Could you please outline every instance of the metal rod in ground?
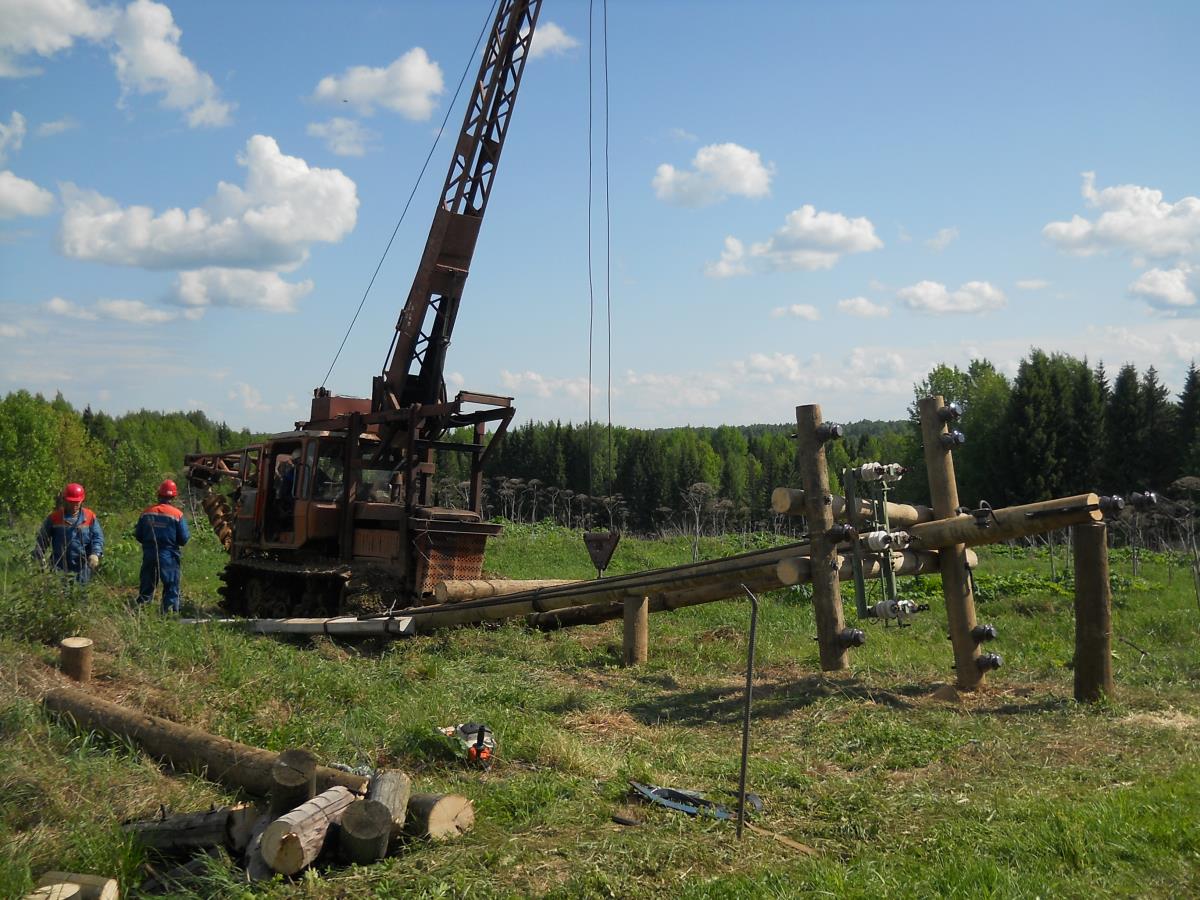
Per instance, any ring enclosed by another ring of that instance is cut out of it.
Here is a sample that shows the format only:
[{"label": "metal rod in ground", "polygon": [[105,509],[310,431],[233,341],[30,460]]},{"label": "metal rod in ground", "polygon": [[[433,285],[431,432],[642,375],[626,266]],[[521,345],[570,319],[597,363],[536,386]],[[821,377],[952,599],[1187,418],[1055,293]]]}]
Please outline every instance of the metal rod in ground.
[{"label": "metal rod in ground", "polygon": [[742,838],[745,817],[746,787],[751,716],[753,675],[758,607],[758,598],[744,583],[742,586],[751,603],[752,610],[750,623],[748,656],[747,660],[745,701],[738,796],[738,817],[736,834],[738,839]]}]

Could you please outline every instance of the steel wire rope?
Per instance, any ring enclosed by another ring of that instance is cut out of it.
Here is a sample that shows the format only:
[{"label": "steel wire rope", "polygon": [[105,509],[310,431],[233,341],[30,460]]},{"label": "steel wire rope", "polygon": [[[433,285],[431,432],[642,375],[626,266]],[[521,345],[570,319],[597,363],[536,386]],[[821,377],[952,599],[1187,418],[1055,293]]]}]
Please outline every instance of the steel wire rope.
[{"label": "steel wire rope", "polygon": [[[401,225],[405,218],[435,151],[445,131],[445,127],[454,108],[466,79],[478,55],[479,47],[488,29],[488,23],[493,21],[497,4],[501,0],[493,0],[487,17],[476,41],[436,135],[405,204],[401,214],[370,279],[354,315],[338,348],[320,387],[324,388],[335,366],[366,301]],[[388,353],[389,359],[398,336],[394,333]]]},{"label": "steel wire rope", "polygon": [[610,140],[609,113],[608,35],[607,24],[607,0],[603,0],[603,61],[604,83],[604,149],[606,272],[607,377],[606,395],[607,403],[607,429],[608,457],[606,474],[608,478],[607,490],[611,491],[615,464],[613,456],[612,407],[612,314],[611,291],[611,215],[609,147]]},{"label": "steel wire rope", "polygon": [[[610,489],[613,463],[611,386],[612,382],[611,253],[611,227],[609,141],[609,96],[607,14],[607,0],[602,1],[602,65],[604,93],[603,146],[605,237],[605,252],[606,338],[607,344],[606,397],[607,409],[605,490]],[[589,495],[594,494],[594,444],[592,412],[594,326],[595,297],[593,263],[593,112],[594,104],[593,81],[593,38],[594,0],[589,0],[588,51],[588,139],[587,160],[588,185],[587,198],[588,289],[589,299],[588,340],[588,406],[587,419],[589,467],[588,471]]]},{"label": "steel wire rope", "polygon": [[[594,314],[593,239],[593,53],[594,41],[593,36],[594,0],[589,0],[588,9],[589,16],[588,29],[587,148],[587,255],[588,295],[587,410],[588,490],[589,498],[594,492],[594,447],[592,423],[593,330]],[[584,515],[584,529],[588,526]]]}]

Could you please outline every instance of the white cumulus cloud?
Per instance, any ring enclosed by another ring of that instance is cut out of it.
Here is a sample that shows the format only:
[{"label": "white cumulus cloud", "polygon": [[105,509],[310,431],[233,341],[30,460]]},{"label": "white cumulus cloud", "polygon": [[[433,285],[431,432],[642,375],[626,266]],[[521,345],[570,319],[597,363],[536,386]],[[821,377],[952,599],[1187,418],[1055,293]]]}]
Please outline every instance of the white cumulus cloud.
[{"label": "white cumulus cloud", "polygon": [[237,160],[247,170],[244,188],[221,181],[214,196],[203,206],[185,210],[175,207],[158,214],[144,205],[123,208],[114,200],[67,183],[61,189],[65,207],[59,239],[62,252],[71,258],[154,269],[195,269],[207,267],[281,269],[304,262],[311,242],[338,242],[355,227],[358,203],[355,183],[339,170],[312,168],[301,158],[284,155],[273,138],[255,134]]},{"label": "white cumulus cloud", "polygon": [[942,283],[926,280],[900,290],[896,296],[915,311],[933,313],[980,313],[1005,306],[1007,301],[1002,291],[989,283],[980,281],[971,281],[952,292]]},{"label": "white cumulus cloud", "polygon": [[163,94],[162,105],[169,109],[183,111],[190,127],[215,127],[229,124],[232,106],[223,100],[211,76],[199,69],[180,49],[181,29],[176,25],[169,7],[151,0],[133,0],[117,20],[112,35],[116,47],[111,56],[123,94]]},{"label": "white cumulus cloud", "polygon": [[438,64],[430,60],[424,48],[415,47],[384,68],[354,66],[347,69],[340,75],[329,75],[320,80],[312,96],[319,101],[341,103],[346,100],[360,115],[372,115],[377,106],[392,111],[412,120],[425,120],[429,118],[436,102],[444,88],[442,72]]},{"label": "white cumulus cloud", "polygon": [[726,236],[724,246],[719,260],[706,264],[705,272],[709,277],[723,278],[749,274],[750,270],[747,258],[747,253],[744,244],[733,236]]},{"label": "white cumulus cloud", "polygon": [[748,247],[732,236],[725,238],[725,246],[719,261],[707,264],[706,273],[711,277],[727,277],[761,271],[819,270],[832,268],[844,254],[867,252],[883,247],[870,220],[864,217],[850,218],[838,212],[819,211],[807,204],[787,215],[783,226],[764,242],[752,244]]},{"label": "white cumulus cloud", "polygon": [[54,207],[54,195],[31,181],[18,177],[10,171],[0,171],[0,220],[25,216],[43,216],[51,212]]},{"label": "white cumulus cloud", "polygon": [[0,122],[0,165],[5,162],[10,152],[14,153],[20,150],[26,133],[26,121],[23,115],[17,111],[13,111],[7,124]]},{"label": "white cumulus cloud", "polygon": [[336,155],[357,157],[365,155],[369,145],[376,142],[378,135],[355,120],[342,117],[335,117],[325,122],[311,123],[306,127],[307,134],[324,140],[328,149]]},{"label": "white cumulus cloud", "polygon": [[[500,376],[502,385],[516,394],[526,393],[541,398],[547,398],[563,395],[575,400],[586,400],[588,393],[587,379],[583,377],[565,378],[555,378],[531,371],[517,372],[502,370]],[[593,394],[597,394],[599,389],[593,388]]]},{"label": "white cumulus cloud", "polygon": [[261,391],[244,382],[236,382],[227,393],[227,398],[241,403],[244,410],[251,412],[262,412],[269,411],[271,407],[263,402]]},{"label": "white cumulus cloud", "polygon": [[1166,201],[1160,190],[1134,185],[1120,185],[1097,190],[1094,172],[1084,172],[1082,194],[1088,206],[1100,212],[1093,221],[1076,214],[1068,221],[1051,222],[1043,228],[1043,235],[1061,249],[1082,255],[1089,255],[1108,250],[1121,250],[1152,258],[1178,256],[1200,252],[1200,198],[1188,196],[1173,202]]},{"label": "white cumulus cloud", "polygon": [[539,24],[534,33],[529,52],[529,58],[533,59],[551,55],[563,55],[580,45],[579,41],[565,32],[560,26],[555,23],[547,21]]},{"label": "white cumulus cloud", "polygon": [[1167,270],[1155,268],[1144,272],[1129,288],[1130,295],[1145,301],[1154,309],[1167,315],[1193,315],[1200,312],[1200,305],[1197,298],[1200,293],[1200,267],[1182,263],[1178,267]]},{"label": "white cumulus cloud", "polygon": [[298,302],[313,290],[314,285],[311,280],[294,283],[285,281],[278,273],[239,269],[206,268],[180,273],[175,290],[174,301],[188,308],[194,318],[202,314],[203,310],[211,306],[261,309],[270,312],[290,313],[296,311]]},{"label": "white cumulus cloud", "polygon": [[682,171],[665,162],[657,168],[652,184],[657,197],[665,202],[685,207],[699,207],[713,203],[732,195],[755,198],[769,195],[773,165],[764,165],[758,153],[733,143],[710,145],[699,149],[693,158],[691,171]]},{"label": "white cumulus cloud", "polygon": [[129,95],[161,94],[163,107],[183,112],[190,127],[228,125],[233,105],[223,100],[211,76],[201,70],[181,51],[181,33],[168,6],[148,0],[134,0],[122,9],[107,6],[95,7],[83,0],[0,0],[0,20],[6,24],[0,32],[0,76],[21,76],[37,74],[38,70],[21,64],[22,57],[32,54],[47,58],[71,47],[77,39],[107,47],[122,90],[122,104]]},{"label": "white cumulus cloud", "polygon": [[807,304],[793,304],[789,306],[774,308],[771,312],[772,318],[793,317],[804,319],[810,321],[818,321],[820,318],[819,310],[814,306]]},{"label": "white cumulus cloud", "polygon": [[5,24],[0,30],[0,77],[21,77],[38,73],[38,68],[24,65],[20,58],[32,54],[46,58],[71,47],[77,39],[102,42],[111,32],[117,12],[109,7],[94,8],[85,0],[1,0],[0,5],[0,20]]},{"label": "white cumulus cloud", "polygon": [[949,227],[941,229],[931,238],[926,241],[925,244],[936,252],[941,252],[954,241],[959,237],[959,232],[957,227]]},{"label": "white cumulus cloud", "polygon": [[845,314],[860,318],[882,318],[890,315],[890,309],[883,305],[877,304],[862,295],[837,301],[837,308]]}]

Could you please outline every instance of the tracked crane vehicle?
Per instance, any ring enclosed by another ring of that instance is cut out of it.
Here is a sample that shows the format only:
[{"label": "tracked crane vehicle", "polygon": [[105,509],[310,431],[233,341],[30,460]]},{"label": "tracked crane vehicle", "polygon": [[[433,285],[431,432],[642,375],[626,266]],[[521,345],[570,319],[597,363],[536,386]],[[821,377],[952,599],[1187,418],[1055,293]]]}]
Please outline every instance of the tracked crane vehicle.
[{"label": "tracked crane vehicle", "polygon": [[[501,528],[482,520],[482,471],[489,453],[502,437],[515,412],[510,397],[464,391],[448,398],[443,375],[445,358],[530,47],[542,0],[500,0],[423,254],[397,325],[386,366],[374,379],[370,398],[335,396],[323,387],[315,390],[308,420],[295,423],[297,429],[240,449],[185,457],[188,481],[203,494],[203,507],[231,558],[222,576],[223,606],[235,614],[268,617],[370,613],[421,604],[438,580],[479,578],[486,540]],[[434,478],[438,451],[464,453],[470,457],[470,479],[463,509],[434,506]],[[470,442],[446,441],[448,432],[470,428]]]}]

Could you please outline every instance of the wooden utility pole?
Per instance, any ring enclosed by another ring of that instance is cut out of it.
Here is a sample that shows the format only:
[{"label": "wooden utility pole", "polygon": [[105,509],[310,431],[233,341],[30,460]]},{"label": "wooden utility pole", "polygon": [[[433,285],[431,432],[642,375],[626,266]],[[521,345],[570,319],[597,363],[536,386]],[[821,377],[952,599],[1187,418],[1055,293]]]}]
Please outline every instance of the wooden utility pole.
[{"label": "wooden utility pole", "polygon": [[841,639],[844,623],[837,567],[837,542],[828,534],[834,525],[833,500],[829,485],[824,444],[829,437],[829,429],[824,427],[819,405],[797,406],[797,457],[805,498],[805,510],[810,536],[813,595],[821,668],[826,671],[848,669],[848,652]]},{"label": "wooden utility pole", "polygon": [[[975,690],[984,676],[978,663],[979,649],[972,632],[976,625],[974,602],[968,572],[965,544],[957,543],[942,548],[939,552],[939,563],[950,635],[954,651],[957,687],[964,690]],[[947,409],[942,396],[937,395],[919,400],[919,408],[925,459],[934,514],[939,519],[955,518],[959,501],[947,421],[954,421],[942,411]]]},{"label": "wooden utility pole", "polygon": [[648,595],[635,595],[624,598],[623,664],[627,667],[645,664],[648,658],[648,630],[650,599]]},{"label": "wooden utility pole", "polygon": [[1115,688],[1112,666],[1111,592],[1107,543],[1107,526],[1103,523],[1093,523],[1074,527],[1075,621],[1074,695],[1079,702],[1094,702],[1113,695]]},{"label": "wooden utility pole", "polygon": [[[102,731],[126,738],[139,746],[150,755],[170,763],[175,768],[203,773],[208,779],[259,796],[268,796],[273,786],[271,772],[279,754],[243,744],[119,705],[74,688],[61,687],[48,691],[41,700],[46,708],[70,716],[81,729]],[[324,790],[333,785],[342,785],[355,792],[363,791],[368,783],[365,777],[319,765],[316,771],[317,790]]]}]

